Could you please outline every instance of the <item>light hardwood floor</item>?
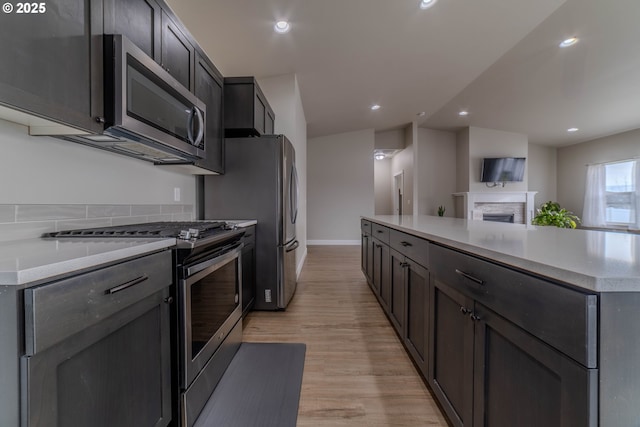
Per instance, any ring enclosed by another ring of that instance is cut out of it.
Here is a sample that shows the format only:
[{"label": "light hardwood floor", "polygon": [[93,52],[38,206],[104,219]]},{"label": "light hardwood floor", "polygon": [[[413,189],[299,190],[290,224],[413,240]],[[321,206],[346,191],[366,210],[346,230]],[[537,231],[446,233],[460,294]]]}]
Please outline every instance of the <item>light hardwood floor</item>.
[{"label": "light hardwood floor", "polygon": [[243,341],[274,342],[301,342],[307,345],[297,427],[384,426],[447,426],[447,423],[409,358],[365,280],[360,268],[360,246],[309,246],[307,258],[299,279],[296,293],[285,312],[251,312],[244,320]]}]

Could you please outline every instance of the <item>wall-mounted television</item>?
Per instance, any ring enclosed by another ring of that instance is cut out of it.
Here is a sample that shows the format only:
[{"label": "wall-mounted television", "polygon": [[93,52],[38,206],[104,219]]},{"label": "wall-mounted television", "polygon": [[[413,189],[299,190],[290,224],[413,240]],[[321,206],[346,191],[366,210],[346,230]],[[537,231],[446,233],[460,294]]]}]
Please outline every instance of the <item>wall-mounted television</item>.
[{"label": "wall-mounted television", "polygon": [[518,182],[523,181],[525,166],[525,158],[519,157],[503,157],[501,158],[484,158],[482,163],[481,182]]}]

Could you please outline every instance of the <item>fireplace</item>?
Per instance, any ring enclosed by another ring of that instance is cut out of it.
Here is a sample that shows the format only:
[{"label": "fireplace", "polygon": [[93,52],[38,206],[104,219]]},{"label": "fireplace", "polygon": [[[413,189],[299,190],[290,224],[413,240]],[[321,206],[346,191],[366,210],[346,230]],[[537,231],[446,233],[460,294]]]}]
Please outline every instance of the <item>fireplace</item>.
[{"label": "fireplace", "polygon": [[515,214],[513,213],[483,213],[483,220],[485,221],[500,222],[510,223],[514,223],[515,218]]},{"label": "fireplace", "polygon": [[491,217],[495,215],[513,215],[513,220],[498,219],[503,222],[511,222],[519,224],[531,224],[534,212],[534,197],[537,192],[531,191],[512,192],[500,191],[488,191],[486,192],[468,192],[454,193],[460,203],[457,203],[457,209],[463,218],[473,220],[485,220],[485,214],[490,220],[499,221]]}]

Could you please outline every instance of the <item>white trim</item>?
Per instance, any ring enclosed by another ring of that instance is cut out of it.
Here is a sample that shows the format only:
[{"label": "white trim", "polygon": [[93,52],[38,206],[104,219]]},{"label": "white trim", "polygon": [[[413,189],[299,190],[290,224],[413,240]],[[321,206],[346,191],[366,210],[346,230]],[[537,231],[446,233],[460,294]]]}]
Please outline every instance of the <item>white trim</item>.
[{"label": "white trim", "polygon": [[308,251],[306,245],[305,247],[301,257],[296,269],[296,279],[298,279],[300,275],[305,262]]},{"label": "white trim", "polygon": [[306,245],[360,245],[362,241],[358,240],[308,240]]}]

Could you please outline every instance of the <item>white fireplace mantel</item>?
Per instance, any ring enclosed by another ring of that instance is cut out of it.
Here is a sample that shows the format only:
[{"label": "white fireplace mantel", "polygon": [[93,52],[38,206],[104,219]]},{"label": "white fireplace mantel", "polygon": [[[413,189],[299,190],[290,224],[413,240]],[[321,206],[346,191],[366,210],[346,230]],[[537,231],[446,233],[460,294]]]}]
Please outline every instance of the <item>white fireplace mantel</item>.
[{"label": "white fireplace mantel", "polygon": [[524,218],[525,224],[530,224],[534,214],[534,205],[535,207],[534,197],[537,192],[533,191],[505,192],[502,191],[498,192],[464,192],[452,193],[457,197],[463,197],[463,218],[468,219],[475,219],[473,213],[477,203],[524,203]]}]

